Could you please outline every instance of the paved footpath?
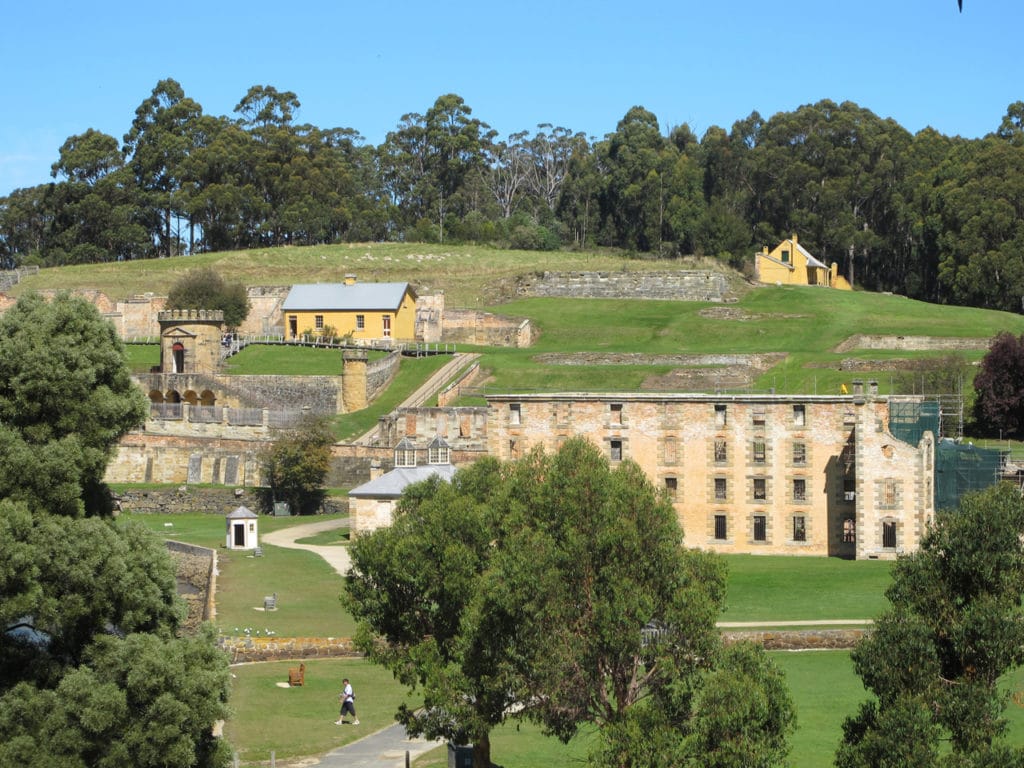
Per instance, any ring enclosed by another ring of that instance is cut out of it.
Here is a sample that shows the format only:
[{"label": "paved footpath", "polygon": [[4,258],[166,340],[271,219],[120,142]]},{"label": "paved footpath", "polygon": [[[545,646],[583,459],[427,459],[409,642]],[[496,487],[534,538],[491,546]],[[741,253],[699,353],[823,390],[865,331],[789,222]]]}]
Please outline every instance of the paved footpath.
[{"label": "paved footpath", "polygon": [[[365,736],[357,741],[336,749],[318,758],[309,758],[297,763],[282,763],[296,768],[318,766],[325,768],[404,768],[407,750],[411,759],[444,743],[409,738],[401,725],[396,724]],[[319,545],[299,544],[297,540],[348,525],[349,521],[347,517],[293,526],[260,535],[264,543],[284,548],[307,550],[319,555],[341,576],[345,575],[350,565],[347,547],[343,545]],[[338,728],[360,728],[365,727],[344,725]]]}]

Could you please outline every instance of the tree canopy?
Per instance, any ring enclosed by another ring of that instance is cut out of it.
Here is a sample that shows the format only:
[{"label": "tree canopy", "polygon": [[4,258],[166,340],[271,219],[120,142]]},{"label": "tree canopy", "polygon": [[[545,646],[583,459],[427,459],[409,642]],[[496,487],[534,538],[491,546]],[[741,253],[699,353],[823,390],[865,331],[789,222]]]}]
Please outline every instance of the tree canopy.
[{"label": "tree canopy", "polygon": [[169,291],[166,305],[168,309],[210,309],[223,311],[225,326],[229,328],[238,328],[248,315],[250,308],[246,287],[240,283],[228,283],[213,268],[205,267],[190,270],[175,283]]},{"label": "tree canopy", "polygon": [[940,512],[917,552],[898,559],[887,595],[892,607],[876,620],[872,631],[853,652],[854,668],[876,699],[864,703],[857,714],[847,719],[836,763],[841,768],[866,768],[870,766],[1018,766],[1024,763],[1024,751],[1001,744],[1007,721],[1002,716],[1009,695],[999,689],[999,676],[1024,662],[1024,626],[1021,603],[1024,592],[1024,501],[1015,485],[1003,484],[963,497],[958,511]]},{"label": "tree canopy", "polygon": [[974,379],[975,397],[975,416],[979,427],[984,433],[994,435],[997,431],[1004,436],[1020,436],[1024,430],[1024,335],[1018,338],[1006,331],[996,336],[982,360],[980,368]]},{"label": "tree canopy", "polygon": [[123,361],[123,347],[114,329],[87,300],[65,294],[48,301],[35,293],[24,296],[0,318],[0,497],[19,499],[52,513],[73,515],[109,512],[109,502],[101,479],[118,440],[131,429],[141,425],[146,413],[145,397],[131,379]]},{"label": "tree canopy", "polygon": [[56,182],[0,196],[0,267],[84,263],[280,245],[373,241],[480,242],[515,248],[615,247],[664,259],[690,254],[715,256],[732,265],[750,268],[752,252],[794,234],[825,264],[836,262],[853,284],[930,301],[1021,311],[1024,275],[1016,256],[1024,245],[1024,108],[1018,100],[992,119],[992,133],[970,141],[925,129],[915,134],[857,104],[826,99],[765,118],[755,111],[727,126],[711,125],[700,138],[686,125],[664,126],[642,105],[633,106],[603,138],[544,123],[529,131],[515,125],[503,138],[457,94],[442,94],[423,110],[406,112],[379,146],[367,145],[356,129],[296,123],[299,95],[267,84],[250,86],[231,116],[207,115],[174,79],[161,80],[139,106],[122,141],[91,129],[66,139],[52,168]]},{"label": "tree canopy", "polygon": [[[576,437],[550,455],[537,450],[515,463],[484,459],[457,473],[449,485],[435,478],[410,487],[399,502],[393,525],[356,539],[351,549],[353,567],[347,579],[346,604],[360,622],[360,645],[406,684],[423,692],[422,709],[402,708],[397,717],[414,733],[474,743],[474,766],[486,766],[490,758],[489,733],[509,717],[530,718],[565,741],[587,723],[597,726],[601,736],[593,757],[596,764],[612,766],[731,765],[778,765],[787,752],[786,738],[793,725],[793,709],[779,674],[761,648],[722,649],[715,623],[724,595],[724,565],[713,555],[685,549],[673,507],[632,461],[611,467],[595,445]],[[743,705],[716,691],[741,689],[752,699]]]},{"label": "tree canopy", "polygon": [[226,660],[208,630],[192,638],[179,635],[185,610],[177,597],[174,566],[162,544],[142,525],[113,521],[103,473],[117,439],[144,419],[145,399],[129,378],[115,330],[88,302],[62,294],[50,302],[28,294],[0,319],[0,766],[113,766],[222,768],[227,765],[228,749],[210,730],[215,720],[224,718],[228,678]]}]

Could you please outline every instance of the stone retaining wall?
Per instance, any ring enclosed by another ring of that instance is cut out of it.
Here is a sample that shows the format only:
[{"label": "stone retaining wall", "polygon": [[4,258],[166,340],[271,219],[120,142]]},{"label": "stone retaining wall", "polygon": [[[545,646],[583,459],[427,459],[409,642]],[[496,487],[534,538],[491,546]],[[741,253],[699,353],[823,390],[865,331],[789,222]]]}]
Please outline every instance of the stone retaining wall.
[{"label": "stone retaining wall", "polygon": [[981,338],[880,335],[855,335],[840,343],[833,351],[841,353],[857,349],[904,351],[947,351],[986,350],[990,347],[991,339]]},{"label": "stone retaining wall", "polygon": [[720,302],[728,300],[731,296],[728,280],[723,273],[710,270],[682,270],[667,272],[547,272],[520,277],[516,289],[518,295],[536,297],[634,299],[647,299]]},{"label": "stone retaining wall", "polygon": [[221,636],[218,640],[221,649],[228,653],[231,663],[341,657],[353,657],[362,656],[350,638],[329,638],[307,637],[290,638]]}]

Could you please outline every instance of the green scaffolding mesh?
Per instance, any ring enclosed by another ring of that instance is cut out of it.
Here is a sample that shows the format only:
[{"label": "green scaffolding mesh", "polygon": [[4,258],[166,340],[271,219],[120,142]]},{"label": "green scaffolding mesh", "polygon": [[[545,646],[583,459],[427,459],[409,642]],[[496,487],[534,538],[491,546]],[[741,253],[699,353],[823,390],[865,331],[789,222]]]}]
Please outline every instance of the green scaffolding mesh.
[{"label": "green scaffolding mesh", "polygon": [[961,496],[970,491],[981,490],[999,482],[1002,463],[1002,451],[980,448],[968,443],[958,443],[951,440],[940,440],[936,447],[935,475],[934,486],[936,510],[957,509]]},{"label": "green scaffolding mesh", "polygon": [[[936,444],[934,480],[935,510],[957,509],[961,497],[967,492],[984,489],[999,481],[1003,461],[1001,452],[947,439],[939,439]],[[929,430],[936,437],[940,436],[940,402],[933,400],[923,401],[890,401],[890,431],[894,437],[912,445],[918,445],[924,433]]]}]

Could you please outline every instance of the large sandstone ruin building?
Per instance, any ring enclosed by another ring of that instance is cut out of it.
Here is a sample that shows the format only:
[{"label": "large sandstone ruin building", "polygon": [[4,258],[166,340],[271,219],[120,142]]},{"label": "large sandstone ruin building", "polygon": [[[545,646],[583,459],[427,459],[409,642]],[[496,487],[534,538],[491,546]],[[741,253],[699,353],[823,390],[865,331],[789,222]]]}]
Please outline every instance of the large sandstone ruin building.
[{"label": "large sandstone ruin building", "polygon": [[601,446],[612,463],[628,458],[635,460],[654,482],[667,490],[680,517],[687,545],[723,552],[881,558],[894,558],[898,552],[915,550],[934,513],[932,478],[935,436],[927,430],[912,444],[898,438],[889,430],[891,410],[900,399],[859,390],[848,396],[806,395],[622,394],[517,394],[489,397],[488,452],[502,459],[514,459],[538,444],[551,451],[569,437],[582,434]]}]

